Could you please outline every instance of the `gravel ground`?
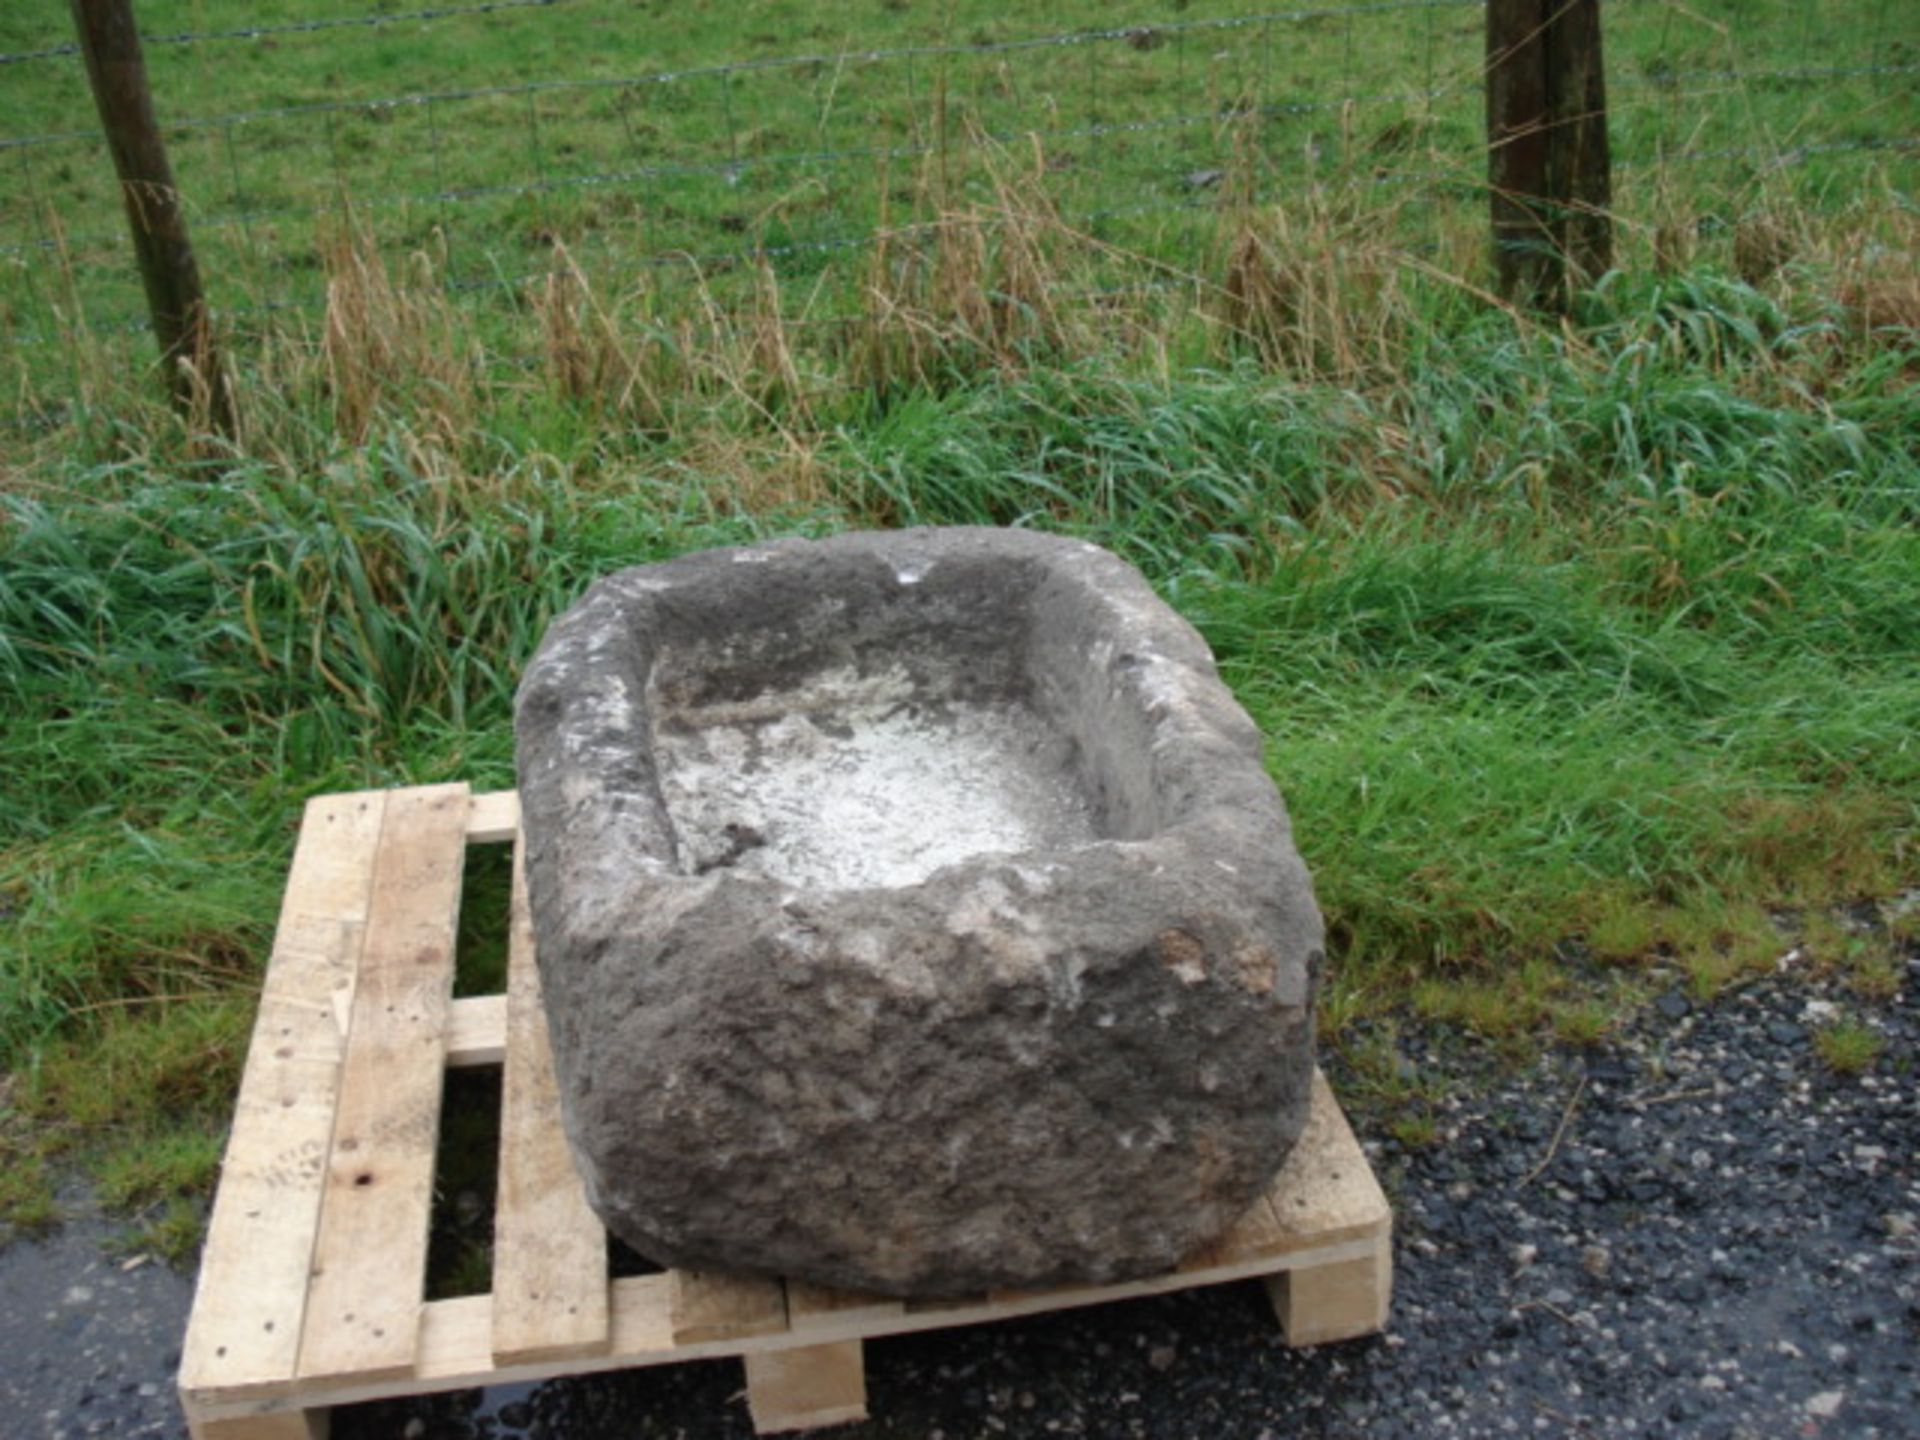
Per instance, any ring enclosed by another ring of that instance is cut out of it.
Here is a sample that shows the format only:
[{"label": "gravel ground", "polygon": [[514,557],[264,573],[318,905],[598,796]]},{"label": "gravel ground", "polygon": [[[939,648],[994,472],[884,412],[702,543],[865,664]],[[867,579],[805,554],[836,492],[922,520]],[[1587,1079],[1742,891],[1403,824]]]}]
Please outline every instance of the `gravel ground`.
[{"label": "gravel ground", "polygon": [[18,1437],[106,1435],[169,1436],[184,1432],[174,1394],[174,1376],[191,1295],[191,1280],[149,1258],[119,1253],[114,1241],[125,1226],[99,1216],[84,1192],[74,1187],[58,1197],[68,1222],[43,1240],[17,1242],[0,1252],[0,1436]]},{"label": "gravel ground", "polygon": [[[1912,960],[1900,996],[1875,1007],[1791,974],[1696,1007],[1675,989],[1607,1044],[1506,1070],[1469,1051],[1402,1038],[1402,1052],[1459,1084],[1462,1098],[1442,1106],[1437,1143],[1409,1151],[1389,1141],[1368,1145],[1396,1206],[1398,1273],[1392,1334],[1298,1354],[1282,1346],[1257,1286],[1237,1285],[986,1327],[872,1342],[867,1349],[871,1423],[835,1433],[937,1440],[976,1436],[1726,1436],[1920,1436],[1920,1071],[1920,958]],[[8,1435],[183,1434],[176,1417],[162,1425],[188,1287],[154,1265],[127,1272],[97,1254],[99,1221],[83,1221],[46,1245],[17,1245],[0,1257],[0,1348]],[[737,1363],[715,1362],[336,1411],[335,1440],[537,1436],[583,1440],[750,1435]],[[1812,1039],[1835,1005],[1866,1014],[1887,1045],[1871,1074],[1843,1080],[1819,1064]]]}]

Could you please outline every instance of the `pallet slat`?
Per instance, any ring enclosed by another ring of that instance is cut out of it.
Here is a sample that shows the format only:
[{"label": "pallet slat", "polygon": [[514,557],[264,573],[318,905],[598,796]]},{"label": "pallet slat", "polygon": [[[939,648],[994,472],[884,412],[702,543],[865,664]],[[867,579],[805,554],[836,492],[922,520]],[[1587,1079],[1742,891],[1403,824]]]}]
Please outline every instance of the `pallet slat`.
[{"label": "pallet slat", "polygon": [[331,1000],[336,988],[351,988],[372,889],[374,856],[386,806],[384,792],[318,796],[305,807],[207,1234],[181,1367],[183,1388],[246,1387],[290,1380],[295,1372],[310,1264],[320,1209],[320,1176],[331,1140],[342,1039]]},{"label": "pallet slat", "polygon": [[802,1334],[830,1327],[844,1327],[847,1323],[898,1315],[904,1310],[905,1302],[897,1298],[816,1286],[802,1281],[788,1280],[786,1284],[788,1320],[795,1334]]},{"label": "pallet slat", "polygon": [[668,1271],[672,1286],[672,1339],[677,1346],[731,1340],[776,1333],[787,1329],[786,1295],[781,1282],[756,1277],[688,1270]]},{"label": "pallet slat", "polygon": [[[1263,1279],[1291,1344],[1349,1338],[1384,1326],[1392,1281],[1390,1209],[1328,1086],[1315,1075],[1308,1127],[1273,1188],[1227,1235],[1171,1272],[1131,1282],[907,1302],[789,1282],[680,1271],[605,1282],[605,1236],[591,1216],[560,1133],[518,852],[509,949],[509,994],[450,1000],[454,936],[465,845],[515,839],[519,807],[512,792],[476,797],[454,786],[315,799],[303,824],[215,1210],[181,1371],[181,1395],[195,1440],[276,1440],[323,1435],[330,1405],[732,1355],[747,1361],[749,1405],[760,1430],[831,1424],[864,1414],[863,1341],[880,1336],[993,1321],[1252,1277]],[[443,1067],[505,1063],[496,1294],[424,1302],[425,1235]]]},{"label": "pallet slat", "polygon": [[[790,1329],[742,1338],[689,1341],[676,1338],[674,1310],[679,1278],[672,1272],[616,1280],[611,1286],[611,1346],[602,1354],[502,1367],[491,1356],[491,1298],[478,1296],[428,1302],[423,1311],[419,1360],[412,1376],[382,1380],[347,1377],[301,1387],[298,1402],[329,1405],[487,1385],[523,1383],[549,1377],[756,1353],[795,1345],[880,1337],[1068,1309],[1267,1274],[1282,1266],[1296,1273],[1368,1260],[1375,1275],[1389,1246],[1384,1227],[1366,1236],[1320,1247],[1296,1248],[1281,1258],[1249,1259],[1203,1274],[1177,1272],[1112,1286],[1080,1286],[901,1306],[892,1313],[849,1317],[838,1323],[824,1316],[804,1331]],[[191,1408],[211,1417],[241,1414],[284,1393],[269,1391],[250,1396],[204,1394],[190,1397]],[[1358,1147],[1347,1155],[1327,1158],[1358,1158]]]},{"label": "pallet slat", "polygon": [[464,784],[409,789],[391,794],[375,860],[375,878],[338,1095],[336,1117],[298,1367],[301,1378],[346,1374],[375,1377],[406,1375],[414,1366],[425,1276],[430,1202],[469,806],[469,791]]},{"label": "pallet slat", "polygon": [[589,1206],[561,1124],[560,1106],[536,962],[521,843],[516,842],[510,918],[506,1047],[493,1276],[492,1349],[496,1362],[505,1364],[603,1351],[610,1343],[606,1231]]},{"label": "pallet slat", "polygon": [[[491,1360],[490,1298],[475,1296],[429,1302],[422,1317],[420,1356],[413,1375],[399,1379],[333,1382],[305,1387],[300,1398],[311,1404],[340,1404],[482,1386],[526,1383],[546,1378],[754,1354],[793,1347],[928,1331],[1100,1304],[1216,1283],[1175,1273],[1118,1286],[1088,1286],[961,1301],[921,1310],[903,1306],[899,1311],[804,1333],[789,1329],[741,1338],[684,1341],[675,1338],[673,1316],[675,1278],[672,1272],[616,1280],[612,1286],[612,1342],[605,1353],[503,1367]],[[1372,1258],[1384,1240],[1350,1241],[1310,1255],[1313,1267]],[[208,1413],[233,1414],[247,1407],[236,1398],[202,1405]],[[1249,1269],[1234,1278],[1257,1278],[1260,1272]]]},{"label": "pallet slat", "polygon": [[1276,1254],[1375,1233],[1391,1225],[1391,1208],[1323,1075],[1315,1070],[1309,1121],[1268,1195],[1282,1235]]}]

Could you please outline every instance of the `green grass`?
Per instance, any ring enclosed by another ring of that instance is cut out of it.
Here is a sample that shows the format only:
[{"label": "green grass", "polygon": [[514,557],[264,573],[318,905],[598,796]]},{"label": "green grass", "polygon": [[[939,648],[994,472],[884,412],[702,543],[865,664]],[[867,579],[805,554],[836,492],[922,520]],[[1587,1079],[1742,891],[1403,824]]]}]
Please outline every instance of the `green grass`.
[{"label": "green grass", "polygon": [[[702,289],[602,267],[495,308],[391,258],[386,211],[300,272],[333,288],[324,332],[295,316],[233,345],[236,435],[167,414],[120,339],[65,322],[61,344],[10,358],[17,411],[0,429],[0,1103],[0,1223],[41,1224],[60,1167],[78,1163],[174,1251],[210,1181],[301,802],[329,790],[453,779],[510,785],[512,689],[547,622],[596,576],[623,565],[762,536],[913,523],[1033,525],[1112,545],[1200,627],[1262,732],[1330,923],[1334,964],[1321,1030],[1411,1146],[1435,1139],[1439,1081],[1402,1063],[1401,1020],[1519,1053],[1547,1040],[1593,1045],[1670,969],[1702,999],[1763,970],[1792,942],[1775,916],[1805,916],[1803,944],[1869,1008],[1894,993],[1913,928],[1829,934],[1817,917],[1913,885],[1919,812],[1920,340],[1911,160],[1799,168],[1760,183],[1695,167],[1628,194],[1621,264],[1560,326],[1487,302],[1477,198],[1437,211],[1407,189],[1330,183],[1191,217],[1173,266],[1058,223],[1069,185],[1139,187],[1123,155],[1097,170],[1069,145],[969,171],[987,201],[911,176],[904,204],[946,217],[929,248],[849,263],[828,325],[821,277],[768,268]],[[718,55],[729,12],[694,7],[645,55],[542,9],[487,27],[461,73],[477,86],[554,65],[590,75]],[[416,85],[408,37],[377,31],[248,52],[219,103],[279,103]],[[1613,64],[1631,77],[1671,53],[1695,69],[1731,44],[1773,66],[1794,62],[1795,7],[1713,6],[1738,26],[1686,42],[1693,13],[1623,6]],[[1711,98],[1765,133],[1778,122],[1909,124],[1913,93],[1897,75],[1861,91],[1734,87]],[[963,6],[807,13],[827,30],[915,40],[1014,25]],[[1153,87],[1171,45],[1127,50],[1113,107],[1149,119],[1193,98]],[[75,103],[25,82],[0,97],[0,130],[59,124]],[[114,285],[79,259],[11,279],[115,304]],[[1017,106],[1045,111],[1073,49],[1027,56]],[[497,985],[501,952],[477,924],[460,937],[462,991]],[[683,206],[689,243],[746,243],[711,195]],[[79,167],[62,182],[74,228],[117,224]],[[1305,23],[1284,63],[1344,60],[1342,28]],[[231,23],[212,2],[150,9],[152,30]],[[1421,67],[1378,35],[1355,54],[1411,86]],[[477,911],[501,905],[506,869],[481,859],[467,875]],[[694,108],[656,136],[717,144],[712,110]],[[1883,55],[1909,37],[1869,5],[1854,18]],[[44,18],[7,14],[0,47],[44,42]],[[1635,146],[1648,115],[1698,121],[1679,101],[1617,117]],[[474,165],[513,168],[484,126],[466,145]],[[375,145],[355,187],[403,183]],[[271,173],[311,185],[316,171],[290,147]],[[1193,157],[1138,140],[1155,173]],[[751,101],[778,109],[789,91],[762,76]],[[522,23],[576,51],[533,54]],[[797,21],[765,7],[780,49]],[[1062,6],[1040,30],[1096,18]],[[1475,12],[1437,8],[1447,34]],[[24,213],[0,191],[0,229]]]},{"label": "green grass", "polygon": [[60,1212],[54,1198],[54,1187],[47,1160],[32,1140],[0,1140],[0,1183],[0,1242],[22,1234],[33,1235],[59,1222]]},{"label": "green grass", "polygon": [[1835,1074],[1841,1076],[1857,1076],[1869,1070],[1886,1050],[1886,1040],[1883,1035],[1856,1019],[1844,1018],[1818,1029],[1814,1037],[1815,1051],[1822,1063]]},{"label": "green grass", "polygon": [[[1482,18],[1473,5],[1368,7],[1210,30],[1259,7],[1203,0],[1120,13],[1094,0],[1061,0],[1016,14],[984,0],[638,5],[619,0],[573,0],[567,6],[148,49],[152,82],[216,307],[242,313],[267,305],[319,308],[326,278],[316,231],[348,196],[393,263],[421,251],[483,307],[510,312],[562,240],[603,289],[631,281],[637,256],[728,257],[765,244],[799,311],[816,318],[855,307],[863,260],[843,242],[989,193],[972,135],[1046,135],[1050,200],[1115,244],[1193,265],[1206,238],[1186,176],[1240,165],[1269,196],[1324,182],[1411,199],[1405,238],[1419,244],[1480,213]],[[1862,149],[1920,135],[1920,32],[1900,0],[1828,0],[1815,12],[1804,0],[1722,0],[1702,5],[1629,4],[1608,13],[1613,135],[1622,212],[1675,236],[1732,231],[1768,190],[1826,209],[1873,188],[1889,165],[1911,182],[1915,152]],[[141,314],[107,161],[78,62],[69,58],[12,66],[0,102],[0,137],[71,133],[76,139],[16,150],[0,169],[0,244],[35,247],[0,255],[0,327],[35,341],[29,367],[53,374],[76,310],[107,326]],[[141,22],[155,36],[366,12],[362,1],[148,0]],[[58,8],[14,7],[0,19],[0,50],[35,49],[71,38]],[[1134,25],[1123,38],[973,53],[964,48]],[[793,56],[818,61],[721,75],[699,67]],[[725,285],[737,264],[708,258],[706,280]],[[371,105],[390,96],[438,94],[433,104]],[[559,83],[530,93],[489,93],[534,82]],[[689,275],[670,268],[662,283],[681,290]]]},{"label": "green grass", "polygon": [[480,445],[489,468],[422,474],[416,435],[396,427],[313,466],[234,460],[211,476],[163,446],[126,460],[46,459],[0,505],[0,676],[12,697],[0,737],[15,782],[0,800],[0,1044],[30,1116],[83,1149],[113,1135],[100,1175],[129,1204],[156,1204],[206,1181],[300,799],[321,789],[450,778],[511,784],[508,714],[515,677],[550,615],[607,568],[711,544],[867,522],[1036,524],[1096,538],[1132,558],[1203,631],[1263,732],[1336,937],[1335,1016],[1413,1012],[1510,1048],[1550,1035],[1590,1044],[1621,1001],[1558,961],[1569,938],[1627,976],[1645,959],[1679,960],[1705,996],[1783,950],[1766,906],[1818,908],[1910,884],[1920,768],[1912,637],[1920,628],[1920,423],[1901,389],[1920,357],[1912,335],[1862,340],[1738,282],[1696,277],[1601,296],[1583,337],[1528,330],[1498,312],[1456,317],[1437,288],[1419,370],[1361,392],[1238,368],[1151,376],[1092,362],[988,376],[817,416],[806,463],[813,499],[755,511],[735,501],[737,473],[706,437],[583,439],[562,455],[501,435]]}]

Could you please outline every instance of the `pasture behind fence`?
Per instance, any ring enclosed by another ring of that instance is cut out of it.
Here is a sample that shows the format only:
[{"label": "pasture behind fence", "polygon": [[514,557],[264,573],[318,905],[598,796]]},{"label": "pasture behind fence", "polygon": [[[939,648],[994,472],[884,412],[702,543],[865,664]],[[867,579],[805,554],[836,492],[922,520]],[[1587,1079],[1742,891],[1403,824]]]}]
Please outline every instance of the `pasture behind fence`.
[{"label": "pasture behind fence", "polygon": [[[882,237],[911,245],[949,211],[1001,204],[1008,173],[1022,175],[1023,195],[1110,253],[1189,273],[1214,265],[1222,210],[1298,205],[1308,193],[1357,208],[1392,205],[1391,244],[1430,258],[1474,229],[1487,204],[1484,134],[1485,20],[1481,0],[1399,0],[1251,13],[1209,13],[1203,4],[1150,23],[1042,30],[1023,12],[922,41],[792,48],[715,63],[652,63],[711,43],[691,34],[676,53],[671,9],[641,19],[609,0],[523,0],[172,29],[166,5],[141,8],[157,105],[214,311],[226,331],[249,330],[326,303],[325,239],[352,222],[399,268],[428,256],[439,284],[477,304],[520,303],[525,288],[571,266],[614,290],[644,275],[718,277],[770,268],[808,320],[848,313],[855,264]],[[1744,6],[1613,0],[1604,8],[1615,210],[1631,250],[1675,214],[1697,231],[1732,225],[1758,202],[1842,207],[1873,186],[1911,197],[1920,156],[1920,18],[1904,0],[1768,0]],[[48,38],[0,53],[0,333],[23,351],[71,335],[146,328],[109,161],[70,45]],[[762,49],[785,37],[745,35],[736,44]],[[1057,5],[1069,20],[1099,7]]]}]

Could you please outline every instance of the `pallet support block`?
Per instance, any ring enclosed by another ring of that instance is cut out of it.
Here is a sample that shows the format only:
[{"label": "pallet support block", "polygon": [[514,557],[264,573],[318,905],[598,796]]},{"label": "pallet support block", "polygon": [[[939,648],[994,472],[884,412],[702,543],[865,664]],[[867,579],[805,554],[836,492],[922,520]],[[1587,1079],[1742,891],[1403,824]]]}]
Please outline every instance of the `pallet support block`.
[{"label": "pallet support block", "polygon": [[330,1426],[326,1409],[287,1411],[241,1418],[190,1422],[190,1432],[194,1440],[328,1440]]},{"label": "pallet support block", "polygon": [[749,1354],[744,1358],[749,1407],[756,1433],[765,1435],[867,1420],[863,1341],[849,1341]]},{"label": "pallet support block", "polygon": [[1297,1348],[1358,1338],[1384,1329],[1390,1302],[1392,1266],[1390,1245],[1383,1235],[1370,1255],[1282,1272],[1266,1277],[1264,1284],[1288,1345]]},{"label": "pallet support block", "polygon": [[[1317,1076],[1307,1128],[1275,1185],[1230,1232],[1171,1272],[1113,1285],[1084,1285],[909,1303],[785,1281],[683,1271],[604,1281],[605,1242],[557,1130],[557,1106],[522,884],[516,879],[510,938],[510,995],[449,999],[464,847],[516,840],[517,802],[511,792],[471,797],[461,785],[315,798],[304,817],[210,1225],[180,1375],[180,1395],[194,1440],[324,1440],[330,1406],[714,1357],[743,1358],[752,1418],[761,1433],[807,1429],[866,1418],[863,1342],[872,1337],[987,1322],[1245,1279],[1263,1279],[1291,1345],[1349,1339],[1384,1326],[1391,1283],[1391,1213],[1336,1100]],[[446,1066],[505,1064],[495,1294],[428,1301],[422,1282],[439,1097]]]}]

